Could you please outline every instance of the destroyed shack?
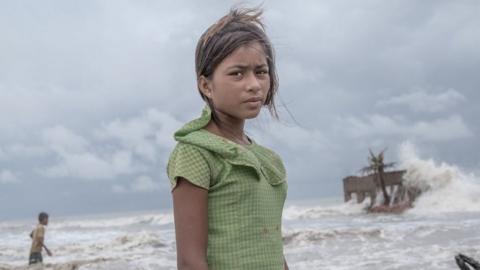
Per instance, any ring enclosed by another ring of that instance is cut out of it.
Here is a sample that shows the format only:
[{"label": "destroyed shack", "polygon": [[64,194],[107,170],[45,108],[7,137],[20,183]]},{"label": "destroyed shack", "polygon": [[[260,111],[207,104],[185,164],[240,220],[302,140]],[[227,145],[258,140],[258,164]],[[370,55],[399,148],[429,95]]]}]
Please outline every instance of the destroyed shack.
[{"label": "destroyed shack", "polygon": [[[344,197],[345,202],[352,200],[352,196],[354,193],[358,203],[362,203],[366,197],[370,197],[370,205],[374,205],[381,189],[379,178],[374,174],[370,174],[365,176],[349,176],[343,179]],[[385,186],[392,199],[390,204],[406,203],[404,202],[412,203],[419,194],[420,193],[417,189],[405,186],[403,176],[406,171],[402,170],[398,171],[383,172],[383,175]]]}]

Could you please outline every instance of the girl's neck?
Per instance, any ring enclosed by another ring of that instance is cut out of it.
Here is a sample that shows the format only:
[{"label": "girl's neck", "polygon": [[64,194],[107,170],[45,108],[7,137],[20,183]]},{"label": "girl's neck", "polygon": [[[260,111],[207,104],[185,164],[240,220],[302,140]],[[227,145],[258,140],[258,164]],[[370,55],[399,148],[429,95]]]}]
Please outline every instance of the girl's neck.
[{"label": "girl's neck", "polygon": [[207,125],[205,129],[217,135],[239,144],[244,145],[251,143],[247,137],[244,132],[244,128],[245,120],[241,119],[236,119],[230,116],[224,114],[217,111],[215,120],[212,119]]}]

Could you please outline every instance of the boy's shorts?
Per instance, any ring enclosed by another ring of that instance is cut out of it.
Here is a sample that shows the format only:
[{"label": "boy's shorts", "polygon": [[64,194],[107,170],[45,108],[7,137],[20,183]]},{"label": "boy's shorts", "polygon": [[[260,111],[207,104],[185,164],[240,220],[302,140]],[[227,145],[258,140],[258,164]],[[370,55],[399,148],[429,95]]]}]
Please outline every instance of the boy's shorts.
[{"label": "boy's shorts", "polygon": [[30,254],[29,261],[29,265],[35,264],[38,263],[42,263],[43,261],[42,254],[39,252],[34,252]]}]

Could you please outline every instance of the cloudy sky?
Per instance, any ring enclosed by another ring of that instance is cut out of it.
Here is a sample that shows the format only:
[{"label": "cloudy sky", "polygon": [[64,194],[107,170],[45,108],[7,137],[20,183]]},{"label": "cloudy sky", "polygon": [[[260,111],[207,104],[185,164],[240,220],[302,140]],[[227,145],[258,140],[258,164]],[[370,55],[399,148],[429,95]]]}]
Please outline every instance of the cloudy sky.
[{"label": "cloudy sky", "polygon": [[[198,115],[203,105],[196,91],[194,71],[194,48],[201,33],[212,23],[228,11],[234,1],[59,1],[0,1],[0,220],[29,217],[44,209],[57,216],[110,212],[164,209],[172,205],[165,168],[169,153],[174,145],[172,133],[184,123]],[[268,33],[275,47],[280,80],[281,121],[272,120],[266,113],[249,124],[248,133],[259,142],[272,148],[284,158],[289,177],[289,201],[342,195],[341,181],[344,176],[356,173],[365,164],[369,147],[376,151],[388,147],[387,160],[396,161],[399,145],[406,141],[413,143],[422,157],[457,165],[468,172],[480,173],[480,90],[480,2],[475,0],[441,1],[368,0],[364,1],[313,0],[294,3],[290,1],[264,1],[264,17]]]}]

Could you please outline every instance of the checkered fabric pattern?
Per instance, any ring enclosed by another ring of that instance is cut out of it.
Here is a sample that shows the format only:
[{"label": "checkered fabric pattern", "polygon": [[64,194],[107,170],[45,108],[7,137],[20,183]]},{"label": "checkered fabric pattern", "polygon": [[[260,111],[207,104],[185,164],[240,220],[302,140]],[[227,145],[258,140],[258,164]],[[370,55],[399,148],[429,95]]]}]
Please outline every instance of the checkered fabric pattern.
[{"label": "checkered fabric pattern", "polygon": [[208,244],[207,257],[209,269],[220,270],[279,270],[284,268],[283,249],[281,230],[281,217],[287,190],[286,174],[282,161],[274,152],[253,142],[251,145],[244,146],[234,143],[207,131],[203,128],[210,120],[210,112],[207,107],[203,112],[201,117],[188,123],[175,134],[175,138],[178,142],[170,157],[167,172],[173,189],[179,176],[185,178],[193,184],[208,190]]}]

